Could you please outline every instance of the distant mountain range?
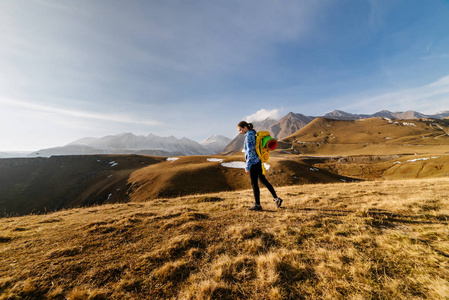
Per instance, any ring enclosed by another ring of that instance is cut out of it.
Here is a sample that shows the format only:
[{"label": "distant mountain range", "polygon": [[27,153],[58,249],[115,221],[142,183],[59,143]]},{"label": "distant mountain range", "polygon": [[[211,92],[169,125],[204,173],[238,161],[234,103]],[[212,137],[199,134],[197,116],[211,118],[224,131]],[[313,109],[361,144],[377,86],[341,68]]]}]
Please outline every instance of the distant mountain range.
[{"label": "distant mountain range", "polygon": [[421,119],[426,118],[441,119],[449,117],[449,111],[445,111],[439,112],[434,115],[426,115],[419,112],[414,111],[398,112],[392,112],[387,110],[383,110],[372,114],[353,114],[338,110],[334,110],[333,112],[328,113],[323,116],[324,118],[344,120],[352,120],[368,118],[377,117],[384,117],[392,119]]},{"label": "distant mountain range", "polygon": [[[339,120],[354,120],[371,118],[376,117],[380,117],[392,119],[422,119],[426,118],[441,119],[449,117],[449,111],[443,111],[433,115],[426,115],[415,111],[397,112],[391,112],[387,110],[383,110],[372,114],[353,114],[339,110],[335,110],[321,117],[307,116],[301,114],[290,112],[277,121],[269,118],[261,122],[253,122],[256,131],[266,130],[270,132],[274,138],[280,140],[293,134],[304,127],[315,119],[320,118]],[[223,153],[226,154],[238,152],[242,150],[244,139],[244,135],[238,135],[224,148]]]},{"label": "distant mountain range", "polygon": [[213,152],[213,154],[219,153],[223,151],[223,150],[231,141],[231,139],[223,136],[221,135],[216,135],[214,134],[209,137],[201,142],[200,144]]},{"label": "distant mountain range", "polygon": [[94,138],[88,137],[80,139],[61,147],[42,149],[29,156],[39,156],[48,157],[54,155],[81,155],[104,154],[138,154],[143,155],[166,156],[203,155],[211,155],[222,151],[225,146],[230,142],[230,139],[219,135],[213,135],[200,143],[194,141],[187,138],[178,139],[174,136],[166,137],[162,137],[151,134],[147,136],[137,136],[131,133],[124,133],[116,135],[111,135],[100,138]]},{"label": "distant mountain range", "polygon": [[[122,134],[106,136],[101,138],[96,138],[88,137],[80,139],[64,146],[38,150],[27,156],[41,156],[48,157],[54,155],[79,155],[102,154],[135,154],[161,156],[206,155],[210,155],[220,153],[226,154],[241,151],[243,144],[244,136],[238,135],[232,140],[226,137],[218,135],[213,135],[199,143],[184,137],[185,138],[178,139],[172,136],[168,137],[162,137],[151,134],[147,136],[137,136],[131,133],[122,133]],[[278,120],[268,118],[259,122],[253,122],[255,127],[256,131],[260,131],[265,130],[270,132],[274,138],[280,140],[296,132],[318,117],[290,112]],[[433,115],[426,115],[416,111],[396,112],[391,112],[387,110],[383,110],[372,114],[353,114],[339,110],[335,110],[322,116],[323,118],[339,120],[355,120],[376,117],[380,117],[392,119],[423,119],[427,118],[438,119],[449,118],[449,111],[443,111]],[[6,158],[11,157],[22,157],[27,155],[23,153],[10,153],[0,152],[0,157]]]}]

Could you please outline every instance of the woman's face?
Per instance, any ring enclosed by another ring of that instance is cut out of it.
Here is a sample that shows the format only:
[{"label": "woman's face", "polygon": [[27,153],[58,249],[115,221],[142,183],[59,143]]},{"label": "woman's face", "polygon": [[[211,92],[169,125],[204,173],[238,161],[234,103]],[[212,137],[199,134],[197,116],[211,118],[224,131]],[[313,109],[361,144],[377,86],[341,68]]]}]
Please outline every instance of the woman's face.
[{"label": "woman's face", "polygon": [[243,128],[239,126],[238,125],[238,129],[239,133],[244,135],[245,134],[248,132],[248,127],[243,127]]}]

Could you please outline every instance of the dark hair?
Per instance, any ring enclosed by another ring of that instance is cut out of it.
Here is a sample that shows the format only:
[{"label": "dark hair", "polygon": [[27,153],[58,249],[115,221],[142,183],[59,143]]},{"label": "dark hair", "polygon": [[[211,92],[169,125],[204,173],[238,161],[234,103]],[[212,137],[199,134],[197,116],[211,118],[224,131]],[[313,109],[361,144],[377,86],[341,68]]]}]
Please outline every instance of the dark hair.
[{"label": "dark hair", "polygon": [[241,121],[238,125],[238,127],[242,128],[247,127],[249,131],[250,130],[255,131],[253,128],[253,124],[252,123],[248,123],[245,121]]}]

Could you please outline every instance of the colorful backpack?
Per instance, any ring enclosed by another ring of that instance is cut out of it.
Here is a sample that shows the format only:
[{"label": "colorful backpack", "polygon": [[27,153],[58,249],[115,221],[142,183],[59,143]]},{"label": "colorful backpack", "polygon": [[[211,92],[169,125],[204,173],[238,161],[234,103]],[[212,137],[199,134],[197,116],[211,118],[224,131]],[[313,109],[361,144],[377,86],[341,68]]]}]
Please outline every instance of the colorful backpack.
[{"label": "colorful backpack", "polygon": [[262,163],[262,168],[263,174],[265,174],[265,170],[264,163],[268,161],[269,157],[269,152],[276,149],[278,144],[276,139],[275,139],[271,137],[269,132],[267,131],[260,131],[256,133],[256,152],[258,155]]}]

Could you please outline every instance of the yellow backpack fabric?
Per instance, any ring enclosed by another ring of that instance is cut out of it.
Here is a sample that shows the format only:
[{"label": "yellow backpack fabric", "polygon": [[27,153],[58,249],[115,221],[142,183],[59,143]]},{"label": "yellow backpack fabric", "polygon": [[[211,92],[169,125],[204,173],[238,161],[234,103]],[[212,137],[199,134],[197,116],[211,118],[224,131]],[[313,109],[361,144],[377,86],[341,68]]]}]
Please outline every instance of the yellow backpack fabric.
[{"label": "yellow backpack fabric", "polygon": [[271,151],[267,148],[263,147],[262,143],[264,137],[271,136],[269,132],[267,131],[260,131],[256,133],[256,152],[258,155],[262,163],[262,171],[265,176],[265,170],[264,163],[268,161],[269,157],[269,152]]}]

